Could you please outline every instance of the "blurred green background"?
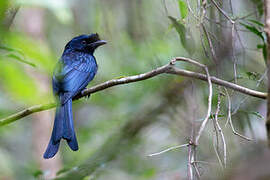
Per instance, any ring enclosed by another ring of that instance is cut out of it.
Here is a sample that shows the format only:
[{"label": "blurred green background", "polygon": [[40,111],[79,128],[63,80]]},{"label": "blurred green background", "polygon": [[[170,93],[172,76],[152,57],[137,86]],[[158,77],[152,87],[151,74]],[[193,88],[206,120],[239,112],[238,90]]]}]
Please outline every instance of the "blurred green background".
[{"label": "blurred green background", "polygon": [[[262,21],[261,5],[262,1],[250,0],[231,1],[234,9],[230,9],[229,1],[219,2],[222,8],[229,12],[230,16],[236,19],[236,30],[239,32],[232,37],[231,26],[223,16],[218,13],[213,5],[207,7],[207,20],[205,24],[212,40],[219,62],[214,64],[206,41],[196,19],[188,10],[186,1],[168,0],[149,1],[139,0],[1,0],[0,5],[0,114],[1,118],[33,105],[52,102],[51,77],[53,68],[61,54],[66,43],[75,36],[82,34],[98,33],[108,44],[97,50],[95,54],[99,67],[98,74],[89,86],[95,85],[110,79],[143,73],[167,63],[174,57],[179,56],[190,57],[208,65],[212,75],[217,76],[216,68],[220,78],[231,82],[236,77],[238,84],[262,91],[266,91],[264,72],[265,66],[262,50],[265,43],[258,33],[263,31],[263,27],[258,23]],[[5,126],[0,127],[0,179],[10,180],[20,179],[53,178],[56,172],[63,172],[76,167],[95,155],[107,144],[113,155],[100,164],[87,179],[185,179],[187,175],[187,148],[178,149],[158,156],[148,157],[151,153],[157,152],[172,146],[187,143],[191,135],[191,122],[200,123],[207,111],[208,88],[206,83],[178,76],[164,74],[148,80],[114,87],[93,94],[90,99],[82,99],[73,103],[74,119],[80,150],[72,153],[63,141],[57,157],[52,160],[43,160],[42,155],[48,143],[53,122],[54,109],[31,115]],[[252,138],[252,143],[244,140],[233,134],[229,126],[225,127],[228,105],[227,96],[221,96],[220,122],[227,142],[229,169],[234,168],[234,160],[239,163],[236,159],[246,159],[259,151],[263,151],[266,137],[264,127],[265,101],[235,92],[229,91],[231,96],[234,126],[240,133]],[[218,162],[213,145],[214,134],[212,122],[209,123],[198,148],[198,160],[209,163],[199,164],[199,170],[205,178],[222,173],[221,177],[227,177]],[[122,131],[127,122],[143,122],[142,127],[135,130],[136,137],[128,138],[119,145],[110,147],[110,139]],[[217,103],[218,88],[214,86],[213,109],[214,114]],[[180,62],[178,67],[196,71],[201,70]],[[199,11],[195,1],[189,1],[194,14]],[[237,76],[235,77],[233,69],[234,61],[237,66]],[[103,151],[105,157],[109,151]]]}]

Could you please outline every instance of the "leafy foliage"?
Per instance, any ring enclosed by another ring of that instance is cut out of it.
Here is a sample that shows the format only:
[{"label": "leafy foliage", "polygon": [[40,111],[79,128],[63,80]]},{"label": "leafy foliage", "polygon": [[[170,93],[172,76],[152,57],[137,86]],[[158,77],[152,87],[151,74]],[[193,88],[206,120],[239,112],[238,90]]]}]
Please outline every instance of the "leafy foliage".
[{"label": "leafy foliage", "polygon": [[188,13],[188,10],[186,2],[183,0],[178,0],[178,3],[181,16],[182,20],[186,18]]},{"label": "leafy foliage", "polygon": [[[250,19],[248,20],[250,24],[245,23],[241,23],[241,22],[239,23],[252,33],[254,34],[261,39],[262,43],[257,45],[257,49],[262,49],[262,53],[264,58],[265,64],[267,60],[267,53],[266,36],[264,31],[263,30],[264,25],[261,23],[255,20]],[[257,24],[257,28],[256,26]]]},{"label": "leafy foliage", "polygon": [[0,55],[4,56],[3,58],[7,57],[10,58],[15,59],[13,60],[18,60],[18,61],[29,65],[33,67],[37,67],[36,66],[34,63],[30,62],[29,63],[26,59],[25,61],[25,57],[24,55],[21,51],[14,49],[10,47],[2,46],[0,46],[0,49],[4,50],[8,53],[2,54],[0,54]]}]

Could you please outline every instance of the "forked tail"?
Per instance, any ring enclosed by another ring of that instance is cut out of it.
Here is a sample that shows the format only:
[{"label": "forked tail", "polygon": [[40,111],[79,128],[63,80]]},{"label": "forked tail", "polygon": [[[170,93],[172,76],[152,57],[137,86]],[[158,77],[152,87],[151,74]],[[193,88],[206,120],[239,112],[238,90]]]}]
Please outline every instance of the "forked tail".
[{"label": "forked tail", "polygon": [[47,159],[54,157],[56,153],[57,153],[59,148],[60,142],[62,138],[66,140],[70,148],[74,151],[78,150],[78,145],[75,133],[73,124],[72,109],[72,99],[68,99],[63,105],[57,107],[55,116],[54,125],[50,141],[46,150],[46,151],[43,156],[46,160]]}]

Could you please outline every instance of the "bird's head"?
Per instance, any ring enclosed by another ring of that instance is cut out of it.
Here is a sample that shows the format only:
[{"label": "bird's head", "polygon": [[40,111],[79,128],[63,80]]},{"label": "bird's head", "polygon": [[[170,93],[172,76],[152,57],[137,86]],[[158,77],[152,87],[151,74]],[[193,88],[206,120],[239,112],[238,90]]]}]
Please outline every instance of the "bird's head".
[{"label": "bird's head", "polygon": [[94,53],[95,49],[100,46],[106,44],[107,42],[103,40],[100,40],[99,36],[96,32],[95,34],[86,35],[82,35],[75,37],[70,41],[69,41],[65,47],[65,51],[68,50],[73,50],[88,53]]}]

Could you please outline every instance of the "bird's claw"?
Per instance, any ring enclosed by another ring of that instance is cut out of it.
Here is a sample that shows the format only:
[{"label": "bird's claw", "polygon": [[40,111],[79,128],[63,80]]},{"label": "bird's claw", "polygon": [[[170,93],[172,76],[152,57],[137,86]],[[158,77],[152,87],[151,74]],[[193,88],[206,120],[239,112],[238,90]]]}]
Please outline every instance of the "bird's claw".
[{"label": "bird's claw", "polygon": [[89,99],[91,95],[92,94],[89,94],[85,96],[87,97],[85,98]]},{"label": "bird's claw", "polygon": [[[90,98],[91,94],[90,93],[85,96],[88,100]],[[84,89],[81,93],[81,95],[83,95],[85,90]]]}]

